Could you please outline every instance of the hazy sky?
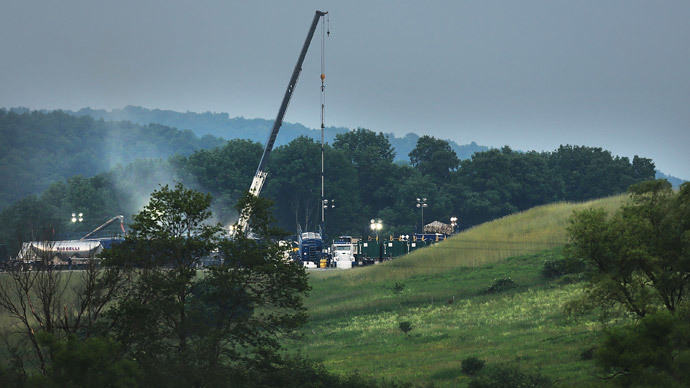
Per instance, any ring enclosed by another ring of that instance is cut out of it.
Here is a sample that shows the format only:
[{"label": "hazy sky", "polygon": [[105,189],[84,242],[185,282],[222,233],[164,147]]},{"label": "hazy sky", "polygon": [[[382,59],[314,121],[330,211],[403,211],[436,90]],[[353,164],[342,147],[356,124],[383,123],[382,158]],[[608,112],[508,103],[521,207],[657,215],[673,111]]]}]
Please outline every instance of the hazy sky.
[{"label": "hazy sky", "polygon": [[[315,9],[330,11],[331,36],[326,42],[326,126],[362,127],[402,135],[410,132],[497,147],[507,144],[516,149],[553,151],[561,144],[599,146],[621,156],[639,155],[652,158],[660,171],[690,180],[690,1],[581,0],[505,1],[179,1],[5,0],[0,15],[0,106],[38,109],[121,108],[128,105],[196,112],[226,112],[233,116],[274,118]],[[319,26],[285,120],[317,128],[320,124],[320,30]]]}]

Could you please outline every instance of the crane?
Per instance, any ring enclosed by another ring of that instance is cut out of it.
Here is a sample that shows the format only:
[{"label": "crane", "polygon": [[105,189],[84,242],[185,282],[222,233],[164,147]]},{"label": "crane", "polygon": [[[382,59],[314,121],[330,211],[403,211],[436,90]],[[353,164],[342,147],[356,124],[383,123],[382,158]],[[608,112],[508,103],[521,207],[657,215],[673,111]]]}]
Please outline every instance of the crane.
[{"label": "crane", "polygon": [[124,217],[123,215],[119,215],[112,218],[83,237],[78,241],[81,241],[87,239],[88,237],[107,226],[118,220],[120,221],[120,227],[124,235],[125,233],[124,224],[123,226]]},{"label": "crane", "polygon": [[[267,141],[259,164],[254,177],[250,186],[249,193],[257,197],[259,196],[267,175],[265,168],[270,154],[283,121],[284,116],[295,88],[302,69],[302,65],[313,37],[316,28],[320,19],[329,13],[317,10],[313,19],[303,46],[290,79],[277,115]],[[246,231],[250,215],[248,211],[242,211],[237,224],[237,229],[246,233]],[[322,72],[321,76],[322,82],[325,76]]]}]

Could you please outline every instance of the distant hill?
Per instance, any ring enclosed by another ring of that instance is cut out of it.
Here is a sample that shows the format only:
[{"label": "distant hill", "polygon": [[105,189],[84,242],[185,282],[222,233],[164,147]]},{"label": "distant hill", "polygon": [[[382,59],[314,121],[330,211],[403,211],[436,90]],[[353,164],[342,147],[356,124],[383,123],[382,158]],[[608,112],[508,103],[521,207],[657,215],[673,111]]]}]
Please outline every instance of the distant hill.
[{"label": "distant hill", "polygon": [[177,129],[154,123],[143,125],[127,121],[102,121],[88,116],[76,117],[63,111],[43,112],[24,109],[0,110],[0,187],[0,210],[12,202],[28,195],[40,193],[52,183],[80,174],[89,177],[108,170],[119,164],[125,165],[139,158],[155,159],[159,158],[166,159],[174,154],[188,155],[196,150],[215,148],[223,143],[222,139],[208,135],[199,138],[191,131]]},{"label": "distant hill", "polygon": [[667,175],[657,170],[656,173],[655,177],[658,179],[665,179],[669,181],[675,189],[679,188],[682,183],[687,182],[684,180],[673,176]]},{"label": "distant hill", "polygon": [[[231,117],[226,113],[212,113],[178,112],[169,110],[149,109],[136,106],[127,106],[122,109],[114,109],[110,111],[99,109],[84,108],[75,112],[65,111],[76,116],[90,116],[97,119],[117,121],[129,121],[142,125],[155,123],[180,129],[192,130],[198,136],[211,135],[229,140],[234,139],[247,139],[258,142],[264,143],[273,124],[273,120],[261,119],[249,119],[242,117]],[[309,128],[299,123],[284,122],[280,130],[280,134],[276,140],[275,146],[283,145],[300,136],[304,136],[320,141],[321,135],[319,129]],[[408,153],[415,148],[419,136],[411,132],[401,138],[389,132],[386,137],[396,151],[396,161],[409,161]],[[478,145],[474,142],[466,145],[460,145],[453,141],[449,141],[450,146],[457,154],[460,159],[469,159],[474,152],[488,151],[488,147]],[[332,127],[325,128],[325,141],[332,143],[336,135],[351,130],[344,127]]]}]

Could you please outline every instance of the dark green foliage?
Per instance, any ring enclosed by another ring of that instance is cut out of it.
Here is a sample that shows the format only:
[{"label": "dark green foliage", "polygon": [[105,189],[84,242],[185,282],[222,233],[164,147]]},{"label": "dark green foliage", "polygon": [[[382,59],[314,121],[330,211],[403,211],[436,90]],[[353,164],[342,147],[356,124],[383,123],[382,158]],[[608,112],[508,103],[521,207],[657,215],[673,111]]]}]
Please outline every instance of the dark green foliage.
[{"label": "dark green foliage", "polygon": [[20,387],[25,384],[26,376],[21,373],[20,370],[22,368],[14,367],[14,368],[3,365],[4,363],[0,362],[0,387]]},{"label": "dark green foliage", "polygon": [[196,187],[212,194],[214,199],[214,208],[219,210],[214,212],[219,219],[224,220],[232,219],[235,215],[233,211],[234,206],[251,184],[251,181],[262,154],[263,147],[258,143],[247,140],[230,140],[221,147],[211,150],[199,150],[188,157],[180,156],[171,159],[171,163],[178,172],[183,182],[191,187]]},{"label": "dark green foliage", "polygon": [[439,182],[446,180],[450,177],[450,172],[456,169],[460,163],[460,161],[456,154],[451,148],[447,141],[426,135],[419,138],[416,146],[409,154],[411,164],[422,172],[422,174],[431,176],[434,181]]},{"label": "dark green foliage", "polygon": [[[276,216],[279,220],[278,225],[290,231],[296,230],[299,224],[303,230],[316,230],[321,221],[320,211],[320,162],[321,144],[305,137],[300,137],[292,141],[287,145],[276,148],[273,152],[269,166],[269,178],[262,194],[274,200],[276,204]],[[326,199],[335,201],[335,208],[326,208],[325,223],[326,233],[334,239],[341,234],[360,234],[356,226],[361,220],[359,212],[361,207],[358,183],[358,173],[344,151],[335,149],[326,143],[324,150],[325,159],[324,174]]]},{"label": "dark green foliage", "polygon": [[[81,229],[87,232],[119,213],[128,216],[140,210],[145,198],[157,185],[180,181],[188,187],[213,194],[214,213],[219,221],[228,223],[237,218],[233,206],[248,187],[260,158],[262,144],[249,140],[233,140],[214,150],[197,150],[214,144],[185,131],[178,131],[156,124],[142,126],[128,122],[96,121],[88,117],[75,117],[62,112],[28,112],[20,114],[2,111],[0,115],[0,129],[18,133],[9,144],[0,144],[0,158],[6,158],[7,163],[0,163],[3,188],[14,194],[4,203],[0,191],[0,206],[10,210],[0,214],[0,244],[7,244],[10,255],[15,255],[19,242],[50,230],[76,232],[76,226],[66,223],[74,210],[88,215]],[[517,152],[507,147],[476,153],[458,166],[458,158],[449,142],[431,137],[405,136],[408,142],[415,141],[410,153],[411,164],[395,162],[395,152],[388,135],[361,128],[354,131],[336,131],[332,145],[325,144],[325,197],[338,205],[326,211],[325,231],[330,239],[345,234],[366,236],[369,232],[367,220],[380,217],[385,225],[381,235],[395,235],[421,232],[422,215],[415,205],[415,198],[427,197],[429,206],[424,211],[424,223],[436,220],[447,222],[450,216],[458,216],[460,229],[539,205],[566,199],[585,199],[623,192],[629,184],[653,178],[652,162],[643,158],[613,158],[609,152],[596,148],[564,146],[551,153]],[[262,195],[275,201],[276,224],[293,233],[299,224],[304,230],[316,230],[320,223],[320,143],[311,136],[296,138],[274,150],[267,167],[269,175]],[[158,123],[173,113],[129,107],[122,112]],[[189,126],[204,122],[215,127],[229,117],[210,114],[191,114]],[[27,226],[25,220],[33,217],[32,212],[45,213],[57,221]],[[11,201],[47,187],[46,191],[32,203],[10,205]],[[94,176],[115,163],[123,163],[113,171]],[[166,161],[149,159],[173,154],[179,154]],[[184,113],[170,120],[184,123]],[[134,157],[149,158],[126,165]],[[63,180],[77,172],[84,175]]]},{"label": "dark green foliage", "polygon": [[59,110],[47,113],[36,111],[21,113],[0,109],[0,193],[0,209],[19,199],[31,194],[38,194],[51,184],[76,175],[92,176],[108,170],[118,164],[126,164],[140,158],[166,158],[175,154],[189,155],[194,151],[203,147],[216,147],[222,143],[219,138],[201,140],[188,130],[180,130],[156,124],[137,125],[127,121],[107,122],[89,117],[75,117]]},{"label": "dark green foliage", "polygon": [[575,213],[571,221],[569,232],[573,242],[566,251],[571,260],[582,260],[589,272],[590,280],[584,300],[578,302],[581,309],[618,307],[640,319],[634,324],[611,329],[605,332],[603,341],[594,353],[597,365],[615,385],[633,387],[652,386],[675,387],[687,386],[690,376],[690,322],[687,315],[688,303],[687,292],[690,287],[690,247],[687,242],[690,231],[690,184],[684,183],[676,193],[666,180],[657,180],[630,186],[631,201],[612,216],[607,215],[602,209],[592,209]]},{"label": "dark green foliage", "polygon": [[548,279],[552,279],[561,277],[565,275],[572,274],[580,273],[584,271],[585,267],[584,263],[579,260],[558,259],[554,260],[549,260],[544,262],[544,265],[541,273],[544,278]]},{"label": "dark green foliage", "polygon": [[27,387],[99,387],[126,388],[138,386],[138,380],[142,374],[136,362],[130,359],[123,358],[119,346],[112,339],[96,337],[82,339],[71,336],[65,340],[58,340],[51,335],[44,333],[39,338],[41,345],[46,347],[51,355],[51,362],[46,375],[34,375],[28,378]]},{"label": "dark green foliage", "polygon": [[498,293],[510,290],[516,288],[517,284],[510,278],[502,278],[504,279],[499,279],[495,281],[492,285],[487,288],[484,292],[488,294]]},{"label": "dark green foliage", "polygon": [[371,215],[375,210],[382,209],[394,200],[394,188],[388,184],[394,169],[393,161],[395,153],[386,137],[381,132],[377,134],[370,130],[359,128],[357,130],[337,135],[333,145],[336,150],[341,150],[357,172],[358,189],[363,202],[363,211]]},{"label": "dark green foliage", "polygon": [[361,376],[356,372],[343,376],[330,373],[321,364],[299,357],[293,357],[272,362],[263,362],[263,367],[252,371],[247,382],[239,385],[232,385],[251,388],[255,387],[278,388],[300,388],[304,387],[323,388],[398,388],[411,387],[411,384],[401,383],[390,381],[379,381]]},{"label": "dark green foliage", "polygon": [[[305,270],[296,263],[284,260],[284,249],[277,241],[285,233],[271,225],[273,221],[268,200],[246,195],[238,202],[238,210],[252,208],[249,225],[256,239],[250,239],[240,232],[232,241],[225,238],[219,225],[209,225],[211,197],[185,188],[179,183],[173,190],[165,186],[154,192],[148,205],[134,217],[131,233],[123,243],[114,247],[106,259],[105,265],[135,269],[131,290],[124,300],[108,312],[109,334],[124,345],[126,354],[137,360],[144,373],[142,384],[146,386],[232,386],[231,381],[241,381],[246,370],[259,367],[262,359],[274,357],[280,347],[279,338],[300,326],[307,318],[301,301],[309,289]],[[201,277],[195,269],[199,259],[212,253],[223,259],[223,264],[209,268]]]},{"label": "dark green foliage", "polygon": [[473,376],[477,374],[485,365],[485,361],[473,356],[462,360],[461,369],[464,374],[468,376]]},{"label": "dark green foliage", "polygon": [[601,307],[612,304],[621,307],[640,318],[662,306],[673,313],[687,301],[687,292],[690,287],[690,247],[686,241],[690,228],[690,183],[683,184],[676,194],[666,180],[657,180],[631,186],[631,202],[610,218],[603,209],[591,209],[574,213],[568,230],[573,242],[566,251],[570,260],[581,260],[586,266],[591,280],[587,295],[591,305]]},{"label": "dark green foliage", "polygon": [[634,325],[612,328],[606,331],[604,340],[594,354],[597,365],[605,376],[613,381],[616,386],[629,387],[686,387],[690,377],[690,323],[687,319],[676,316],[667,311],[662,311],[647,315]]},{"label": "dark green foliage", "polygon": [[472,160],[463,160],[457,172],[454,183],[458,202],[463,204],[458,215],[462,223],[474,224],[486,221],[518,211],[562,199],[565,195],[561,178],[553,172],[549,165],[546,156],[535,152],[522,153],[514,151],[505,145],[501,150],[495,149],[473,155]]},{"label": "dark green foliage", "polygon": [[583,360],[589,360],[593,359],[595,351],[597,350],[596,346],[592,346],[585,349],[579,354],[580,359]]},{"label": "dark green foliage", "polygon": [[408,333],[413,329],[411,322],[407,321],[403,321],[401,322],[400,322],[398,327],[400,331],[402,331],[404,334],[409,335]]},{"label": "dark green foliage", "polygon": [[395,294],[398,295],[403,292],[405,288],[405,284],[400,282],[396,282],[394,286],[391,287],[391,291]]},{"label": "dark green foliage", "polygon": [[654,165],[650,159],[642,158],[635,156],[632,162],[626,157],[613,157],[610,152],[599,148],[581,146],[561,145],[557,150],[549,155],[548,160],[549,166],[565,185],[565,200],[574,201],[584,201],[626,191],[630,185],[647,180],[655,179]]},{"label": "dark green foliage", "polygon": [[474,388],[548,388],[554,386],[553,382],[548,378],[542,375],[538,372],[527,372],[522,370],[515,366],[495,366],[491,365],[481,370],[469,383],[467,387]]}]

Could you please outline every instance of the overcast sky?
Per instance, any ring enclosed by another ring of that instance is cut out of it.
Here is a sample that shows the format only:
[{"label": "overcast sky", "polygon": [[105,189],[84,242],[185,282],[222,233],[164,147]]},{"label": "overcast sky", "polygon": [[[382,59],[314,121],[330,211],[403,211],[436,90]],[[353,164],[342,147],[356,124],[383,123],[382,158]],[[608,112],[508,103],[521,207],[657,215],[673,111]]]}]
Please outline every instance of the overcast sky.
[{"label": "overcast sky", "polygon": [[[4,1],[0,18],[0,106],[38,109],[121,108],[128,105],[196,112],[226,112],[233,116],[274,119],[315,9],[329,10],[331,36],[326,41],[326,126],[365,127],[402,136],[409,132],[497,147],[507,144],[516,149],[553,151],[561,144],[597,146],[622,156],[638,155],[652,158],[660,171],[690,180],[690,1],[581,0],[565,1],[279,1],[269,2],[149,0],[85,1],[68,0],[54,1]],[[314,128],[320,127],[320,80],[321,32],[318,28],[285,121],[298,122]]]}]

